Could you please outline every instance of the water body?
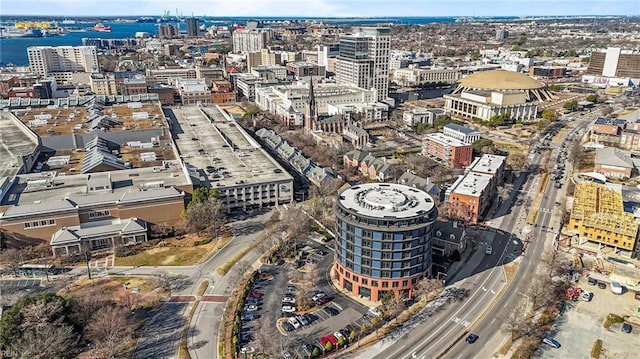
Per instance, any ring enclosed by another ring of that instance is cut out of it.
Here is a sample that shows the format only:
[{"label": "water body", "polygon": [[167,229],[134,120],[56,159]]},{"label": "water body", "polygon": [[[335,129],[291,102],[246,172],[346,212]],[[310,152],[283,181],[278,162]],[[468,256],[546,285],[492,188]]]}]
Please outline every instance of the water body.
[{"label": "water body", "polygon": [[[28,66],[27,48],[31,46],[82,46],[82,38],[126,38],[133,37],[136,32],[148,32],[154,37],[157,33],[157,23],[142,23],[102,22],[106,25],[111,26],[111,32],[98,32],[94,31],[72,32],[59,36],[36,38],[20,38],[0,39],[0,66],[11,64],[18,66]],[[329,25],[362,25],[385,24],[406,24],[453,23],[457,18],[449,17],[396,17],[394,18],[287,18],[287,20],[317,20]],[[283,20],[283,18],[254,18],[224,18],[209,18],[201,23],[207,26],[220,25],[245,24],[247,20],[261,20],[267,22],[272,21]],[[78,23],[69,26],[91,29],[94,24],[86,23]],[[493,20],[504,20],[515,19],[515,17],[506,17],[502,18],[486,18]],[[185,30],[186,24],[180,23],[181,30]],[[6,26],[11,24],[3,24]]]}]

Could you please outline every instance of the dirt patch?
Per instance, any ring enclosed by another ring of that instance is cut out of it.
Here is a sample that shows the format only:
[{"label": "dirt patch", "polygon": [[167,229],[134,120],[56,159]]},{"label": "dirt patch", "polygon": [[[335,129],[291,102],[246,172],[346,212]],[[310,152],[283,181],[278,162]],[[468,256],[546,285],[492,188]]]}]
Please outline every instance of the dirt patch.
[{"label": "dirt patch", "polygon": [[510,262],[512,263],[505,264],[503,267],[507,281],[507,282],[511,280],[515,274],[518,268],[519,263],[515,262]]},{"label": "dirt patch", "polygon": [[143,249],[137,254],[121,257],[116,256],[115,261],[115,266],[157,266],[161,265],[170,266],[186,266],[198,263],[210,256],[229,241],[232,237],[221,237],[206,244],[200,245],[196,245],[196,241],[202,241],[208,238],[190,234],[181,239],[174,238],[160,241],[155,243],[154,247],[148,248],[150,243],[145,243],[141,244]]}]

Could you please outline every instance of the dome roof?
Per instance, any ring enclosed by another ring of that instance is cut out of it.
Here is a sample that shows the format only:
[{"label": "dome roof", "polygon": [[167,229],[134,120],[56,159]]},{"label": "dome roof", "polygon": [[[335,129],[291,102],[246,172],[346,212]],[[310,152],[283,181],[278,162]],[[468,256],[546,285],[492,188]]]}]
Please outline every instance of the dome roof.
[{"label": "dome roof", "polygon": [[539,89],[544,87],[545,85],[526,75],[510,71],[500,70],[490,70],[475,73],[464,78],[459,81],[461,87],[476,89],[503,90],[524,90]]}]

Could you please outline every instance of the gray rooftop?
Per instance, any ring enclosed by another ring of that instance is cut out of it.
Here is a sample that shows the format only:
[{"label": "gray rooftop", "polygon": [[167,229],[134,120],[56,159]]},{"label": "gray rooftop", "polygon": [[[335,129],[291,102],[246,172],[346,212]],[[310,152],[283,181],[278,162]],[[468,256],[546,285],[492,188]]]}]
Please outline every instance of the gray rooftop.
[{"label": "gray rooftop", "polygon": [[131,199],[137,196],[160,196],[164,190],[178,192],[170,188],[165,188],[161,191],[156,188],[186,185],[190,184],[189,179],[184,174],[180,166],[176,163],[171,165],[167,168],[144,168],[109,172],[113,186],[113,191],[91,194],[87,190],[87,181],[88,175],[73,175],[57,176],[52,172],[46,172],[31,174],[21,174],[17,176],[16,182],[2,199],[1,205],[12,205],[6,212],[4,216],[28,213],[35,209],[25,209],[26,205],[36,208],[43,208],[47,206],[52,206],[56,203],[66,198],[81,206],[118,200],[122,201],[126,198]]},{"label": "gray rooftop", "polygon": [[[169,109],[167,113],[173,122],[174,140],[183,160],[200,177],[201,181],[210,183],[211,187],[218,188],[233,187],[240,184],[245,185],[284,180],[292,180],[292,176],[287,173],[274,159],[229,116],[224,113],[219,107],[208,107],[203,109],[212,121],[203,114],[198,107],[182,106],[184,107]],[[208,168],[211,172],[204,171]]]},{"label": "gray rooftop", "polygon": [[484,154],[475,160],[467,169],[472,172],[486,173],[495,174],[502,165],[507,158],[504,156],[489,154]]},{"label": "gray rooftop", "polygon": [[21,166],[21,157],[31,154],[36,150],[37,144],[33,141],[16,126],[12,121],[8,112],[0,112],[0,178],[6,177],[10,178],[17,174]]},{"label": "gray rooftop", "polygon": [[611,147],[605,147],[596,149],[596,153],[595,164],[597,164],[627,168],[633,168],[640,165],[640,159],[631,157],[630,152]]},{"label": "gray rooftop", "polygon": [[85,223],[81,225],[61,228],[53,234],[50,244],[54,246],[80,242],[81,240],[96,237],[119,235],[128,235],[146,232],[146,225],[144,221],[132,217],[127,219],[118,219]]},{"label": "gray rooftop", "polygon": [[435,206],[432,197],[425,192],[408,186],[398,184],[386,183],[369,183],[354,186],[347,189],[340,193],[339,197],[339,201],[342,206],[346,208],[354,211],[361,215],[378,218],[382,218],[386,217],[400,219],[411,218],[419,216],[423,216],[430,212]]},{"label": "gray rooftop", "polygon": [[476,197],[479,197],[484,190],[490,183],[493,177],[493,176],[485,174],[471,172],[461,176],[460,176],[448,190],[448,192],[465,195]]},{"label": "gray rooftop", "polygon": [[479,133],[479,131],[460,125],[454,123],[450,123],[444,126],[444,128],[450,129],[456,131],[461,132],[465,134],[470,134]]}]

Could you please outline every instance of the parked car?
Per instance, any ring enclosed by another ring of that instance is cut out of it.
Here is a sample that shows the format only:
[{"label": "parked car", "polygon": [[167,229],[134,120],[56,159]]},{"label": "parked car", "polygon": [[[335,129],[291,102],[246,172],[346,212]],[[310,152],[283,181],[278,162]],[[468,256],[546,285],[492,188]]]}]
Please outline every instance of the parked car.
[{"label": "parked car", "polygon": [[322,305],[330,301],[331,301],[331,297],[327,296],[325,296],[320,298],[316,300],[315,301],[316,305]]},{"label": "parked car", "polygon": [[491,255],[492,253],[492,246],[487,246],[485,252],[486,255]]},{"label": "parked car", "polygon": [[314,302],[320,299],[321,298],[325,297],[327,295],[323,292],[318,292],[312,297],[312,301],[314,301]]},{"label": "parked car", "polygon": [[240,333],[240,341],[243,342],[250,342],[252,339],[251,335],[248,333]]},{"label": "parked car", "polygon": [[282,300],[283,303],[289,303],[294,304],[296,301],[294,297],[290,296],[284,296]]},{"label": "parked car", "polygon": [[327,338],[333,345],[335,348],[338,344],[338,339],[332,334],[331,334],[327,336]]},{"label": "parked car", "polygon": [[632,329],[632,328],[631,324],[627,323],[623,323],[621,330],[626,333],[631,333]]},{"label": "parked car", "polygon": [[343,333],[339,332],[341,331],[335,331],[333,335],[339,340],[341,338],[343,338],[343,340],[346,340],[346,338]]},{"label": "parked car", "polygon": [[557,341],[554,339],[550,337],[545,337],[543,340],[543,342],[554,347],[555,348],[560,348],[561,346],[561,344]]},{"label": "parked car", "polygon": [[286,322],[282,323],[283,330],[284,328],[285,330],[286,331],[293,331],[295,329],[290,323]]},{"label": "parked car", "polygon": [[582,300],[587,302],[591,301],[593,297],[593,293],[588,291],[584,291],[583,293],[582,291]]},{"label": "parked car", "polygon": [[291,305],[286,305],[282,306],[282,312],[289,313],[295,313],[296,311],[296,307]]},{"label": "parked car", "polygon": [[588,284],[593,285],[597,285],[598,283],[599,282],[595,279],[591,277],[588,277]]},{"label": "parked car", "polygon": [[[307,355],[305,356],[310,357],[312,354],[315,348],[317,348],[317,346],[313,344],[308,343],[304,343],[303,345],[302,343],[302,351]],[[319,348],[321,352],[321,350],[319,347],[318,350]]]},{"label": "parked car", "polygon": [[613,281],[612,281],[610,285],[611,285],[611,291],[615,294],[622,294],[623,292],[623,287],[619,282]]},{"label": "parked car", "polygon": [[240,351],[240,353],[251,353],[255,352],[255,349],[251,347],[245,346],[247,347],[242,347]]},{"label": "parked car", "polygon": [[288,323],[292,325],[295,329],[297,329],[301,327],[301,325],[296,318],[297,317],[291,317],[290,319],[289,317]]},{"label": "parked car", "polygon": [[253,290],[249,292],[248,295],[255,298],[263,298],[261,297],[265,294],[260,292]]},{"label": "parked car", "polygon": [[303,326],[309,325],[309,321],[307,321],[307,319],[303,316],[297,316],[296,318],[300,323]]},{"label": "parked car", "polygon": [[257,315],[255,313],[251,312],[247,313],[243,313],[241,319],[243,321],[251,321],[255,319],[257,319]]},{"label": "parked car", "polygon": [[467,337],[465,341],[470,344],[475,343],[479,337],[478,335],[472,333]]},{"label": "parked car", "polygon": [[598,284],[597,284],[600,289],[606,289],[607,287],[606,283],[602,282],[598,282]]},{"label": "parked car", "polygon": [[323,348],[325,348],[327,347],[327,343],[328,343],[331,341],[327,338],[329,337],[321,337],[319,340],[320,343]]},{"label": "parked car", "polygon": [[369,307],[369,308],[368,312],[375,317],[377,317],[381,315],[382,314],[377,308],[373,307]]},{"label": "parked car", "polygon": [[254,304],[249,304],[244,306],[244,311],[247,312],[254,312],[258,310],[258,306]]},{"label": "parked car", "polygon": [[331,306],[328,306],[323,309],[326,313],[332,316],[335,316],[339,314],[341,312],[335,308]]}]

